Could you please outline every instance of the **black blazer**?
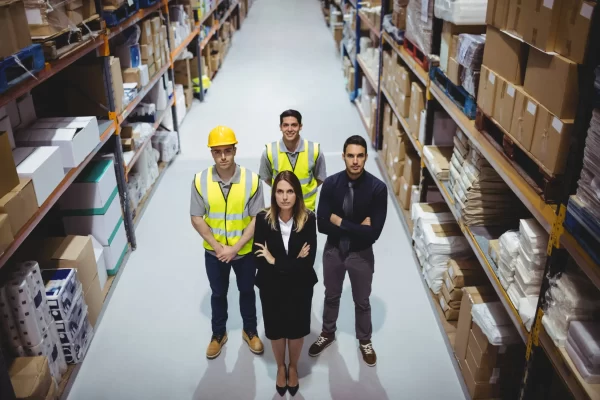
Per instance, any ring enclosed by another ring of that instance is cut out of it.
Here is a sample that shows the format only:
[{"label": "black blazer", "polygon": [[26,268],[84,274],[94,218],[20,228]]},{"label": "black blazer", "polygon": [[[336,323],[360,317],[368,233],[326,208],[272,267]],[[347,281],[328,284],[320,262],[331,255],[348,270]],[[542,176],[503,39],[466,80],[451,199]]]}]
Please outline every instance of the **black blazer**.
[{"label": "black blazer", "polygon": [[[291,286],[297,288],[314,286],[318,281],[314,268],[317,246],[317,236],[316,217],[314,213],[309,211],[308,218],[301,232],[296,232],[296,226],[294,222],[288,245],[289,252],[286,253],[280,229],[274,231],[266,219],[266,211],[261,211],[256,217],[254,238],[253,253],[260,249],[255,243],[267,244],[268,249],[275,259],[275,265],[269,264],[264,257],[255,257],[258,269],[255,281],[255,285],[261,289],[285,289]],[[311,246],[308,256],[304,258],[297,258],[305,242]]]}]

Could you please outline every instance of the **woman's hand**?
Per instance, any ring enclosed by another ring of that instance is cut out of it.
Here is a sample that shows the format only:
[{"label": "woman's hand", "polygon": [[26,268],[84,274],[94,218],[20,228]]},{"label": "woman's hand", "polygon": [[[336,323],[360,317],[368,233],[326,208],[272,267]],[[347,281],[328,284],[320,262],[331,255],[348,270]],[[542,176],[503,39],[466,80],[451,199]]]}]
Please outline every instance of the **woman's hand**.
[{"label": "woman's hand", "polygon": [[265,243],[265,244],[256,243],[254,244],[260,248],[260,250],[255,251],[255,255],[258,257],[264,257],[267,262],[272,265],[276,264],[275,263],[275,259],[269,251],[266,242]]},{"label": "woman's hand", "polygon": [[298,258],[303,258],[307,257],[310,251],[310,245],[307,244],[309,243],[305,243],[302,248],[297,257]]}]

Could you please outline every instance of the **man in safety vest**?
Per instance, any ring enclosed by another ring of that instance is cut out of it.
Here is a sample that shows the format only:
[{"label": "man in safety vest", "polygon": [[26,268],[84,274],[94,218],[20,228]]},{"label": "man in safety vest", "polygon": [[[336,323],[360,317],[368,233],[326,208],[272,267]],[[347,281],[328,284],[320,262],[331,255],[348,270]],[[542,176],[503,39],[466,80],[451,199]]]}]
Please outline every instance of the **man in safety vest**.
[{"label": "man in safety vest", "polygon": [[327,177],[324,157],[321,152],[319,144],[301,138],[300,133],[302,126],[302,116],[297,110],[286,110],[280,116],[280,128],[283,136],[280,141],[267,144],[261,159],[259,173],[260,177],[270,186],[279,172],[284,171],[292,171],[300,180],[306,206],[311,210],[315,211],[318,188]]},{"label": "man in safety vest", "polygon": [[237,285],[240,292],[240,310],[243,321],[243,340],[247,342],[251,351],[256,354],[263,354],[263,345],[257,334],[257,323],[254,281],[256,270],[252,251],[255,217],[265,206],[262,189],[258,175],[235,163],[236,148],[237,140],[232,129],[224,126],[218,126],[209,133],[208,142],[215,164],[207,169],[195,175],[192,187],[190,212],[192,225],[204,240],[206,270],[212,292],[211,300],[212,316],[212,338],[207,350],[207,358],[214,359],[221,353],[222,346],[227,342],[226,323],[228,315],[227,296],[231,266],[236,274]]}]

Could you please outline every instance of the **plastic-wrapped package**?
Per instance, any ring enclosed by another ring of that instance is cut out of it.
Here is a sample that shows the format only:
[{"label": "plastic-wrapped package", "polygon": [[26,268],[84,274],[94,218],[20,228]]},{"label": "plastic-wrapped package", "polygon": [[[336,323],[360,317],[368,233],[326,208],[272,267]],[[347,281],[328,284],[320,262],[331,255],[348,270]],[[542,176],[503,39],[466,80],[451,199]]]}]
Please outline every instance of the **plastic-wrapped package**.
[{"label": "plastic-wrapped package", "polygon": [[510,263],[510,261],[518,255],[519,244],[519,240],[520,236],[519,232],[515,230],[509,230],[500,236],[499,240],[500,248],[500,257]]},{"label": "plastic-wrapped package", "polygon": [[566,344],[566,349],[567,353],[576,367],[585,382],[589,384],[600,384],[600,374],[596,371],[591,371],[585,364],[585,355],[574,343],[567,339]]},{"label": "plastic-wrapped package", "polygon": [[557,347],[564,347],[567,339],[566,334],[561,333],[560,329],[557,329],[556,325],[553,319],[549,318],[547,314],[542,317],[542,324],[549,336]]},{"label": "plastic-wrapped package", "polygon": [[546,248],[548,240],[548,234],[535,219],[531,218],[529,219],[522,219],[520,222],[519,230],[523,238],[529,242],[533,248]]},{"label": "plastic-wrapped package", "polygon": [[515,307],[516,308],[518,309],[518,305],[520,304],[521,299],[526,298],[519,291],[516,284],[514,284],[514,277],[513,279],[513,283],[511,283],[508,287],[508,288],[504,287],[507,291],[509,298]]},{"label": "plastic-wrapped package", "polygon": [[[584,153],[583,167],[580,178],[578,182],[577,196],[582,203],[587,206],[586,211],[596,219],[590,222],[597,226],[600,226],[600,109],[594,109],[587,135]],[[595,81],[598,82],[598,77]]]},{"label": "plastic-wrapped package", "polygon": [[436,17],[450,22],[456,25],[485,25],[486,12],[488,4],[488,0],[435,0],[435,15]]},{"label": "plastic-wrapped package", "polygon": [[477,97],[479,81],[480,81],[480,69],[462,68],[461,71],[460,82],[463,88],[472,96],[476,98]]},{"label": "plastic-wrapped package", "polygon": [[170,162],[174,158],[177,153],[179,149],[179,145],[177,136],[177,132],[169,131],[157,131],[152,138],[152,146],[159,152],[160,156],[159,160],[162,162]]},{"label": "plastic-wrapped package", "polygon": [[469,34],[458,34],[458,45],[456,55],[456,62],[466,68],[470,68],[476,70],[480,70],[483,59],[483,54],[485,43],[485,35]]},{"label": "plastic-wrapped package", "polygon": [[517,309],[518,307],[519,314],[527,330],[530,331],[533,323],[535,319],[535,313],[536,311],[538,298],[535,296],[528,296],[520,299]]},{"label": "plastic-wrapped package", "polygon": [[520,337],[501,302],[489,302],[485,303],[473,304],[471,311],[473,322],[479,326],[491,345],[497,346],[508,345],[520,342]]},{"label": "plastic-wrapped package", "polygon": [[429,55],[431,52],[433,33],[433,20],[434,0],[411,0],[408,5],[407,10],[405,37],[422,51],[425,55]]},{"label": "plastic-wrapped package", "polygon": [[544,270],[530,269],[525,267],[523,258],[520,254],[516,259],[516,264],[515,262],[516,270],[521,278],[523,283],[528,286],[532,285],[536,285],[541,286],[543,275]]},{"label": "plastic-wrapped package", "polygon": [[582,375],[600,375],[600,323],[596,321],[573,321],[570,325],[567,337],[567,350],[570,345],[574,354],[568,353],[573,360],[573,355],[580,359],[582,368],[575,363]]}]

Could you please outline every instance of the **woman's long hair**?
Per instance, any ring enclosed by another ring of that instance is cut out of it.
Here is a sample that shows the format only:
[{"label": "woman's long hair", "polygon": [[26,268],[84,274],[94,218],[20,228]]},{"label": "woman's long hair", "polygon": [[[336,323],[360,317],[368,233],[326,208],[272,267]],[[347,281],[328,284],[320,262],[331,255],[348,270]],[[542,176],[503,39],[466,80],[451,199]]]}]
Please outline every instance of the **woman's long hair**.
[{"label": "woman's long hair", "polygon": [[279,224],[278,220],[280,209],[277,203],[276,196],[277,186],[280,181],[286,181],[293,189],[296,197],[292,212],[294,221],[296,226],[296,232],[300,232],[303,228],[308,218],[308,212],[303,197],[300,181],[293,172],[287,171],[282,171],[275,178],[272,186],[271,197],[271,203],[270,208],[267,209],[266,218],[268,222],[273,230],[278,230]]}]

